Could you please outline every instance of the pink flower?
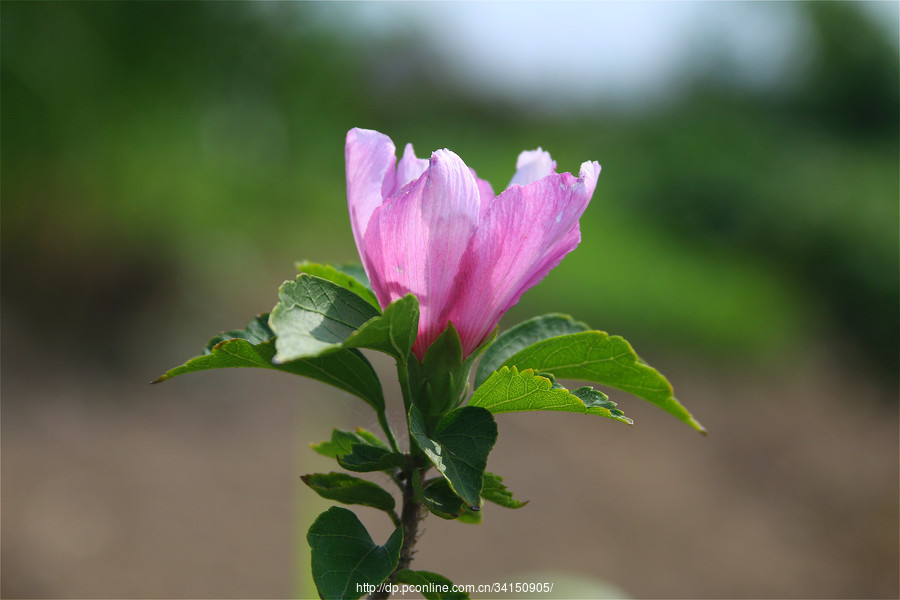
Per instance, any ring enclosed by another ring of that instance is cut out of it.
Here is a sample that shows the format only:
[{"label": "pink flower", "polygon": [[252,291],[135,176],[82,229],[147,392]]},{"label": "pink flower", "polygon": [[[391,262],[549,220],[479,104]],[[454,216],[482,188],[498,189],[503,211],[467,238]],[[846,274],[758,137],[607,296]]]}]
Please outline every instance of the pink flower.
[{"label": "pink flower", "polygon": [[416,158],[410,143],[398,163],[391,138],[375,131],[355,128],[348,132],[345,149],[349,213],[357,248],[377,299],[382,307],[410,292],[416,296],[421,307],[418,334],[413,350],[419,359],[451,321],[460,335],[465,357],[475,350],[495,328],[503,314],[517,302],[523,293],[543,279],[580,241],[579,220],[593,193],[601,169],[597,162],[583,162],[578,178],[568,173],[557,174],[549,154],[539,149],[520,153],[511,183],[499,196],[454,153],[446,149],[433,152],[429,160]]}]

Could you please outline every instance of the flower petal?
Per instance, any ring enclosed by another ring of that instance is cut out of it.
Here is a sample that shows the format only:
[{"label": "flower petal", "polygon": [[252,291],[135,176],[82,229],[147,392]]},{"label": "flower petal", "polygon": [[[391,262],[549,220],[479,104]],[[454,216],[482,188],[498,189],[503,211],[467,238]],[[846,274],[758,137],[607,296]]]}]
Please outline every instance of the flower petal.
[{"label": "flower petal", "polygon": [[556,166],[556,162],[552,160],[549,153],[538,147],[538,150],[528,151],[524,151],[518,156],[516,167],[517,171],[510,182],[510,186],[516,184],[525,185],[543,178],[555,172]]},{"label": "flower petal", "polygon": [[448,316],[460,334],[465,355],[472,352],[494,328],[504,313],[519,300],[522,294],[543,279],[580,241],[579,218],[586,208],[595,188],[600,169],[599,163],[583,163],[578,179],[567,173],[550,175],[524,186],[513,185],[495,199],[476,231],[460,267],[457,283],[458,297]]},{"label": "flower petal", "polygon": [[480,207],[479,220],[483,217],[492,202],[496,196],[491,185],[488,181],[478,178],[478,177],[474,169],[470,169],[478,187],[480,195]]},{"label": "flower petal", "polygon": [[412,144],[408,143],[405,148],[404,153],[397,166],[396,187],[390,194],[386,194],[386,196],[392,195],[401,188],[419,178],[427,169],[430,161],[427,159],[418,159],[415,154]]},{"label": "flower petal", "polygon": [[345,151],[348,204],[351,226],[359,253],[367,269],[365,251],[363,243],[366,230],[372,214],[383,201],[382,189],[387,173],[393,173],[393,167],[396,161],[394,144],[389,137],[376,131],[354,128],[349,131],[346,138]]},{"label": "flower petal", "polygon": [[478,222],[480,202],[480,192],[474,177],[461,159],[450,150],[440,150],[432,154],[428,169],[415,181],[402,188],[374,211],[363,243],[369,254],[367,272],[379,302],[383,306],[410,292],[416,295],[420,304],[419,333],[413,350],[419,358],[447,325],[446,313],[457,292],[454,283],[460,262]]}]

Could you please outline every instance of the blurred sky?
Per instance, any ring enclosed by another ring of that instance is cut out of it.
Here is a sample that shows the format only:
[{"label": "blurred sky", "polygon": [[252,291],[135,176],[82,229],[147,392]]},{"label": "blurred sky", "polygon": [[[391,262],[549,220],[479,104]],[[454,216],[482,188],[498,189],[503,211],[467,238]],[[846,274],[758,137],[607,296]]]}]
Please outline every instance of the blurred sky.
[{"label": "blurred sky", "polygon": [[[315,4],[316,25],[330,27],[344,34],[349,41],[376,40],[421,33],[444,62],[449,75],[482,94],[495,95],[552,111],[592,104],[600,99],[618,108],[640,108],[676,98],[690,78],[707,68],[728,72],[736,85],[764,88],[771,92],[790,85],[811,54],[809,25],[797,3],[777,2],[324,2]],[[898,42],[898,2],[863,2],[864,9]]]}]

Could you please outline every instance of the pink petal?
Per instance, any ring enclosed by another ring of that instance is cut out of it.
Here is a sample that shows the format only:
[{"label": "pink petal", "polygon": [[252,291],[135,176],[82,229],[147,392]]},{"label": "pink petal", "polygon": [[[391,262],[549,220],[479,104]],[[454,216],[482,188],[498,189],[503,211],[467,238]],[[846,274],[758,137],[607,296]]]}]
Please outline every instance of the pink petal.
[{"label": "pink petal", "polygon": [[386,197],[394,193],[404,186],[418,179],[426,170],[429,166],[429,159],[418,159],[414,152],[412,144],[408,143],[405,148],[403,156],[397,165],[396,188],[389,194],[385,194]]},{"label": "pink petal", "polygon": [[551,159],[550,154],[539,147],[537,150],[529,151],[523,151],[518,157],[516,166],[517,172],[513,177],[509,185],[525,185],[543,178],[555,172],[556,166],[556,162]]},{"label": "pink petal", "polygon": [[369,268],[366,262],[363,240],[372,214],[383,202],[382,187],[387,173],[393,173],[393,167],[396,161],[394,145],[389,137],[375,131],[356,128],[349,130],[346,138],[345,151],[348,204],[351,226],[359,253],[368,272]]},{"label": "pink petal", "polygon": [[491,185],[488,181],[478,178],[474,169],[470,169],[478,187],[480,196],[480,205],[479,220],[483,217],[492,202],[496,196]]},{"label": "pink petal", "polygon": [[568,173],[550,175],[524,186],[513,185],[495,199],[475,233],[460,268],[460,277],[457,283],[458,297],[448,316],[460,333],[465,354],[472,352],[495,327],[504,313],[519,300],[522,294],[542,279],[581,241],[578,220],[586,208],[595,188],[600,169],[600,164],[587,162],[582,165],[579,179]]},{"label": "pink petal", "polygon": [[428,169],[415,181],[402,188],[374,211],[363,243],[368,253],[368,273],[375,293],[382,307],[410,292],[416,295],[420,304],[419,332],[413,351],[419,358],[447,325],[446,313],[457,292],[454,282],[460,262],[478,222],[480,199],[479,189],[470,171],[459,157],[449,150],[440,150],[432,154]]}]

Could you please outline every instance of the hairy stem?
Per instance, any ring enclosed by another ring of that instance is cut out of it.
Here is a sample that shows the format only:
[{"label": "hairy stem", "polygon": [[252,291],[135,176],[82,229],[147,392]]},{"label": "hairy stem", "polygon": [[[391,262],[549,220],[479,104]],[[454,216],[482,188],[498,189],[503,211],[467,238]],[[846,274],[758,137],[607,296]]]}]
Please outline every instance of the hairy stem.
[{"label": "hairy stem", "polygon": [[[413,481],[415,467],[404,469],[404,484],[402,490],[402,509],[400,517],[400,525],[403,529],[403,541],[400,553],[398,565],[386,582],[395,583],[397,571],[408,569],[412,561],[418,536],[419,525],[425,515],[421,503],[417,501]],[[372,600],[386,600],[390,594],[389,590],[383,589],[371,596]]]}]

